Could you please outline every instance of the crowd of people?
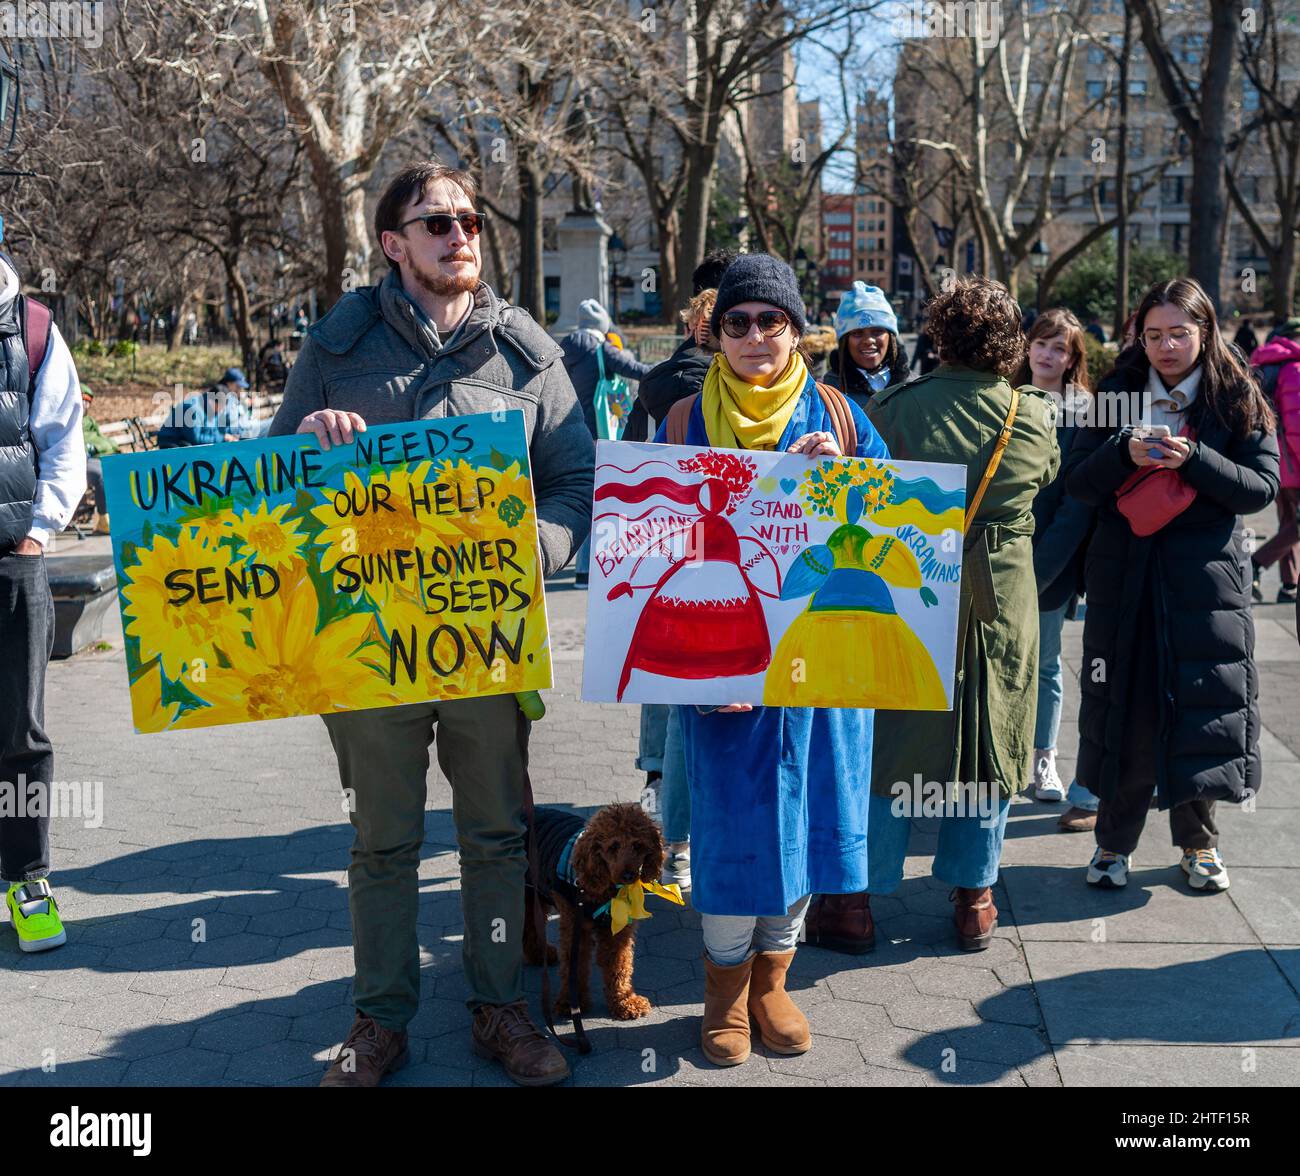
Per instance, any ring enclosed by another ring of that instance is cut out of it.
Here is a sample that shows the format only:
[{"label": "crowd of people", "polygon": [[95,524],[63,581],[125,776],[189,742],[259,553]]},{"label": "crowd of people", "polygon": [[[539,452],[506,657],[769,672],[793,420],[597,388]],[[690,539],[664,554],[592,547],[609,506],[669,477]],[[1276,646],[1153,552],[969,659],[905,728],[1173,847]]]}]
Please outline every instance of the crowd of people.
[{"label": "crowd of people", "polygon": [[[1004,285],[974,275],[953,281],[929,302],[915,379],[884,292],[859,282],[841,298],[827,383],[818,383],[800,344],[808,329],[799,282],[788,264],[767,254],[711,254],[695,272],[681,346],[653,369],[624,353],[603,306],[584,302],[577,330],[561,344],[482,281],[476,187],[468,173],[428,161],[401,169],[375,208],[374,232],[390,270],[379,284],[349,291],[306,335],[270,434],[310,434],[326,450],[372,425],[494,411],[504,394],[525,417],[543,571],[554,576],[576,557],[590,534],[595,439],[624,437],[701,447],[953,463],[968,471],[954,693],[951,709],[879,711],[794,705],[643,706],[637,767],[647,775],[642,801],[660,819],[668,852],[664,878],[689,890],[701,920],[705,976],[701,1048],[716,1065],[739,1065],[751,1054],[751,1017],[768,1049],[794,1055],[812,1048],[808,1022],[785,987],[801,940],[855,955],[875,946],[870,898],[900,886],[914,815],[900,781],[974,782],[977,791],[942,815],[932,873],[951,889],[954,940],[963,950],[984,950],[998,924],[994,895],[1010,803],[1022,791],[1069,806],[1061,827],[1095,835],[1086,883],[1123,888],[1154,795],[1190,887],[1219,892],[1230,885],[1214,820],[1217,802],[1242,802],[1260,789],[1260,731],[1245,517],[1289,490],[1280,536],[1255,554],[1257,569],[1279,559],[1294,594],[1300,332],[1283,331],[1253,362],[1278,365],[1272,398],[1221,335],[1214,307],[1196,282],[1182,277],[1146,291],[1126,342],[1094,389],[1077,318],[1059,308],[1037,315],[1026,337],[1021,309]],[[420,993],[417,878],[431,746],[451,786],[461,865],[465,981],[474,1047],[522,1085],[548,1085],[569,1076],[568,1061],[527,1010],[522,963],[529,723],[513,694],[324,714],[356,836],[347,873],[355,955],[354,1024],[321,1084],[371,1087],[404,1063]],[[33,410],[14,456],[0,452],[0,639],[23,656],[3,659],[3,778],[52,779],[53,751],[42,725],[43,674],[51,631],[40,554],[85,489],[79,385],[66,348],[53,327],[35,368]],[[65,935],[51,886],[47,815],[0,818],[0,863],[11,918],[26,951],[57,946]],[[1055,765],[1062,699],[1061,635],[1066,619],[1083,617],[1079,759],[1068,794]],[[230,371],[168,438],[202,444],[245,435],[237,409],[243,374]],[[15,320],[16,275],[5,265],[0,325]],[[867,591],[867,569],[852,568],[844,591]],[[27,362],[9,362],[9,379],[27,381]]]}]

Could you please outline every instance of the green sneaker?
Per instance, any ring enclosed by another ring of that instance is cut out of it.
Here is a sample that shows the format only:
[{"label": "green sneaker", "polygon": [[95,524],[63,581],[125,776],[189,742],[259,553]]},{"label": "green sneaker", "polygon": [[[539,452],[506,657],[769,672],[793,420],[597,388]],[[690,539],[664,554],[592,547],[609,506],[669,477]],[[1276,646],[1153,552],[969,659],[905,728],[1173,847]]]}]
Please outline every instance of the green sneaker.
[{"label": "green sneaker", "polygon": [[57,903],[47,880],[41,879],[22,883],[15,883],[9,887],[6,901],[21,948],[24,952],[34,952],[52,949],[65,943],[67,936],[59,915]]}]

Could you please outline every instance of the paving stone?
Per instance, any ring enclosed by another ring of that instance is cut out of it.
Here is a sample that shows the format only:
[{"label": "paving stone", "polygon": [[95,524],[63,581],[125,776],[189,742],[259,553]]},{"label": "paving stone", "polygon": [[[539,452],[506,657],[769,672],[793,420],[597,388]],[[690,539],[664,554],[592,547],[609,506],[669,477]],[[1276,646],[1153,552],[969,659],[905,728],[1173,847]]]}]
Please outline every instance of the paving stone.
[{"label": "paving stone", "polygon": [[[1076,944],[1028,942],[1024,945],[1050,1038],[1055,1046],[1079,1043],[1223,1044],[1300,1046],[1300,999],[1265,952],[1229,946],[1117,943],[1092,945],[1085,954]],[[1186,1016],[1187,993],[1197,993],[1195,1018]]]},{"label": "paving stone", "polygon": [[287,1036],[292,1023],[289,1018],[261,1012],[242,1012],[205,1022],[194,1031],[194,1043],[196,1047],[237,1055],[265,1044],[278,1042]]},{"label": "paving stone", "polygon": [[220,1084],[231,1060],[230,1055],[197,1048],[185,1048],[130,1062],[122,1078],[122,1086],[199,1086]]},{"label": "paving stone", "polygon": [[1249,1048],[1225,1046],[1071,1045],[1056,1047],[1056,1060],[1066,1087],[1157,1087],[1184,1086],[1212,1088],[1221,1087],[1292,1087],[1300,1085],[1300,1051],[1289,1048]]}]

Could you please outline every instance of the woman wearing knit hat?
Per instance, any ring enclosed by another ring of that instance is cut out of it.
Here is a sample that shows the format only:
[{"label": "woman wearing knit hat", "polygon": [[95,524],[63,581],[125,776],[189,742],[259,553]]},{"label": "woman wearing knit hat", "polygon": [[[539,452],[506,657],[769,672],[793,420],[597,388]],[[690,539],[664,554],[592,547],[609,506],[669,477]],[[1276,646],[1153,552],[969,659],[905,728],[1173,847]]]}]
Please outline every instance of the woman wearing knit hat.
[{"label": "woman wearing knit hat", "polygon": [[834,328],[839,341],[826,382],[842,390],[864,411],[872,395],[908,378],[909,368],[906,351],[899,338],[897,316],[881,288],[857,281],[842,297],[834,317]]},{"label": "woman wearing knit hat", "polygon": [[[866,830],[874,713],[867,710],[731,705],[717,708],[679,707],[691,797],[693,905],[702,913],[706,976],[702,1047],[716,1065],[736,1065],[749,1058],[751,1014],[767,1047],[783,1054],[801,1054],[812,1045],[807,1023],[784,988],[811,892],[848,893],[867,886]],[[744,254],[732,263],[721,281],[710,325],[720,344],[697,399],[681,402],[660,428],[655,440],[712,448],[798,452],[814,457],[839,454],[841,435],[856,455],[887,460],[889,452],[863,413],[837,392],[816,384],[796,346],[807,325],[795,274],[785,262],[765,254]]]}]

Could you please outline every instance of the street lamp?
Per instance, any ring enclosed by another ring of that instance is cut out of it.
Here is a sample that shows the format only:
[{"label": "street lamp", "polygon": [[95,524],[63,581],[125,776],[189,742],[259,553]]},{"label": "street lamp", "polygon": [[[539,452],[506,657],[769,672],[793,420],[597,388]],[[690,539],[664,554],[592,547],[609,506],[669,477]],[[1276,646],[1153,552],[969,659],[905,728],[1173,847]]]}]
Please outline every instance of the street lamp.
[{"label": "street lamp", "polygon": [[796,251],[793,269],[797,276],[801,298],[807,306],[807,283],[810,261],[804,248],[800,245]]},{"label": "street lamp", "polygon": [[625,262],[627,254],[625,243],[618,234],[614,233],[609,240],[607,248],[611,266],[611,322],[618,323],[618,294],[620,278],[619,272],[620,264]]},{"label": "street lamp", "polygon": [[1036,278],[1037,288],[1036,304],[1038,310],[1042,310],[1043,298],[1043,277],[1050,263],[1051,253],[1039,238],[1029,252],[1030,267]]}]

